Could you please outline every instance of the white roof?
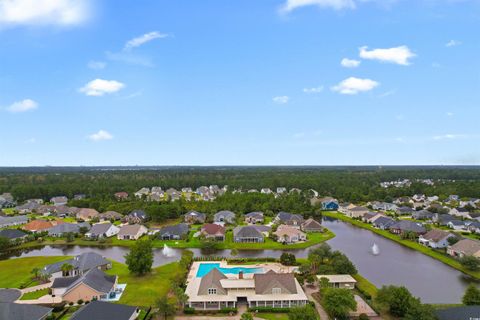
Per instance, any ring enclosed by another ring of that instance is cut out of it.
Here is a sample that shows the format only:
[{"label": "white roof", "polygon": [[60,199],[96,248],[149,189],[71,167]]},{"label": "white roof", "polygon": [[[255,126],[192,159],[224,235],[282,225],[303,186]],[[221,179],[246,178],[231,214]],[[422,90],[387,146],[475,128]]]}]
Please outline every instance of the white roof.
[{"label": "white roof", "polygon": [[223,288],[255,288],[255,284],[253,279],[221,279],[220,282]]},{"label": "white roof", "polygon": [[351,282],[355,283],[357,282],[352,276],[348,275],[317,275],[317,279],[326,278],[332,283],[351,283]]}]

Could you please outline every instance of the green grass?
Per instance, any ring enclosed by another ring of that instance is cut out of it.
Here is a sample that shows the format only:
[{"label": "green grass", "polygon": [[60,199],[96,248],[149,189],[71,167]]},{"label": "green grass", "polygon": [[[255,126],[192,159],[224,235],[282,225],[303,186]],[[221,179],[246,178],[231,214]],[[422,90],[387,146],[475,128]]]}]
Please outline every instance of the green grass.
[{"label": "green grass", "polygon": [[129,271],[127,266],[118,262],[112,261],[112,268],[106,272],[111,275],[115,275],[119,276],[118,283],[122,284],[126,282],[127,286],[119,302],[120,303],[136,306],[142,306],[147,307],[155,304],[160,297],[166,295],[170,288],[170,280],[179,272],[180,272],[178,263],[172,263],[162,266],[153,269],[151,274],[140,276],[132,275]]},{"label": "green grass", "polygon": [[0,261],[0,288],[19,288],[23,283],[27,283],[31,280],[33,275],[31,273],[32,269],[36,267],[39,268],[43,268],[45,265],[68,259],[68,256],[61,256],[57,257],[30,257],[6,260]]},{"label": "green grass", "polygon": [[269,320],[288,320],[288,314],[286,313],[257,313],[253,315],[255,316],[253,317]]},{"label": "green grass", "polygon": [[340,213],[334,212],[326,212],[322,215],[329,217],[335,218],[344,221],[348,222],[356,226],[369,230],[386,238],[396,242],[411,249],[418,251],[450,266],[451,267],[456,269],[477,279],[480,279],[480,271],[472,271],[468,270],[461,265],[457,260],[441,252],[432,249],[415,242],[408,240],[401,239],[400,236],[390,233],[389,231],[377,229],[371,225],[348,217]]},{"label": "green grass", "polygon": [[[226,240],[223,242],[218,242],[218,249],[247,249],[251,250],[278,249],[303,249],[327,241],[336,235],[328,229],[322,233],[307,233],[307,241],[304,242],[287,245],[274,241],[269,238],[265,238],[265,242],[261,243],[239,243],[233,242],[233,233],[230,229],[226,234]],[[79,238],[75,238],[73,242],[67,242],[65,238],[46,237],[43,242],[32,241],[27,243],[26,242],[15,248],[24,248],[33,247],[41,245],[69,245],[92,246],[117,246],[130,247],[135,244],[135,240],[119,240],[115,237],[108,238],[103,242],[86,240]],[[191,230],[188,241],[184,240],[153,240],[152,245],[155,248],[163,248],[165,244],[173,248],[202,248],[201,239],[193,237],[195,230]]]},{"label": "green grass", "polygon": [[363,277],[363,276],[359,274],[356,274],[352,277],[357,281],[356,285],[356,288],[360,291],[368,294],[373,298],[375,298],[377,294],[378,290],[376,286],[367,279]]},{"label": "green grass", "polygon": [[49,289],[48,288],[44,289],[43,289],[23,294],[20,300],[35,300],[39,298],[48,294],[49,294]]}]

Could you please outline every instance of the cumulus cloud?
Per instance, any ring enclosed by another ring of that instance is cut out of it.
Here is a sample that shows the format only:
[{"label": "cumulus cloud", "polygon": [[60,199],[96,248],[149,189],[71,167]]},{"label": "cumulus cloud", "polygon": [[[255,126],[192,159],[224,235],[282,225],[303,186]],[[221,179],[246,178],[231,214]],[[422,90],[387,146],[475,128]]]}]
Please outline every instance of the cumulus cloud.
[{"label": "cumulus cloud", "polygon": [[321,93],[324,89],[324,87],[322,86],[317,86],[319,87],[305,88],[303,90],[304,93],[312,94]]},{"label": "cumulus cloud", "polygon": [[37,109],[38,107],[38,103],[30,99],[25,99],[21,101],[15,102],[6,108],[6,110],[12,113],[18,113],[25,112]]},{"label": "cumulus cloud", "polygon": [[452,47],[456,46],[461,45],[461,42],[456,40],[451,40],[444,45],[447,47]]},{"label": "cumulus cloud", "polygon": [[354,68],[359,66],[361,62],[362,61],[352,59],[344,58],[341,61],[341,66],[348,68]]},{"label": "cumulus cloud", "polygon": [[287,104],[289,101],[289,97],[287,96],[277,96],[272,98],[273,102],[279,104]]},{"label": "cumulus cloud", "polygon": [[84,93],[88,96],[102,96],[106,94],[110,94],[118,91],[124,88],[125,86],[124,84],[118,81],[114,80],[95,79],[89,82],[83,87],[78,90],[83,93]]},{"label": "cumulus cloud", "polygon": [[87,65],[90,69],[99,70],[104,69],[106,67],[106,63],[101,61],[89,61]]},{"label": "cumulus cloud", "polygon": [[366,59],[373,60],[377,60],[383,62],[395,63],[401,65],[409,65],[410,63],[409,59],[410,59],[416,56],[406,45],[401,46],[383,49],[378,49],[368,50],[368,46],[364,46],[359,49],[361,58]]},{"label": "cumulus cloud", "polygon": [[0,3],[0,25],[75,25],[84,22],[90,16],[90,11],[89,0],[2,0]]},{"label": "cumulus cloud", "polygon": [[132,39],[127,42],[124,47],[124,50],[127,51],[140,46],[155,39],[166,38],[170,36],[167,34],[161,33],[157,31],[153,31]]},{"label": "cumulus cloud", "polygon": [[109,140],[113,139],[113,135],[111,134],[107,131],[103,130],[99,130],[99,131],[95,133],[88,136],[89,139],[93,141],[98,141]]},{"label": "cumulus cloud", "polygon": [[356,8],[354,0],[287,0],[285,4],[281,7],[280,12],[283,13],[287,13],[299,8],[307,6],[316,6],[322,8],[331,8],[337,10],[348,9],[352,9]]},{"label": "cumulus cloud", "polygon": [[350,77],[340,82],[338,85],[332,87],[331,90],[342,94],[353,95],[363,92],[369,91],[373,89],[379,85],[379,83],[373,80],[367,78],[363,79],[354,77]]}]

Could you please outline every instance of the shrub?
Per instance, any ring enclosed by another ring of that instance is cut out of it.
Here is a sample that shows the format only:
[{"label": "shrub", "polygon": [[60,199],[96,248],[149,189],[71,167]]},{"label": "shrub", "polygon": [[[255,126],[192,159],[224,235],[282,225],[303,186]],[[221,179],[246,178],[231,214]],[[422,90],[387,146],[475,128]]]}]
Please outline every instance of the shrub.
[{"label": "shrub", "polygon": [[185,307],[183,311],[185,315],[186,314],[195,314],[195,310],[194,308],[186,307]]},{"label": "shrub", "polygon": [[236,308],[232,308],[230,307],[228,308],[223,308],[219,310],[219,313],[228,314],[232,313],[233,314],[237,314],[238,310]]},{"label": "shrub", "polygon": [[290,308],[286,308],[270,307],[251,307],[253,308],[248,308],[248,311],[251,312],[274,313],[288,313],[290,310]]},{"label": "shrub", "polygon": [[361,313],[363,314],[360,314],[358,320],[369,320],[369,318],[365,313]]},{"label": "shrub", "polygon": [[77,302],[78,305],[81,305],[85,302],[81,299],[79,299]]}]

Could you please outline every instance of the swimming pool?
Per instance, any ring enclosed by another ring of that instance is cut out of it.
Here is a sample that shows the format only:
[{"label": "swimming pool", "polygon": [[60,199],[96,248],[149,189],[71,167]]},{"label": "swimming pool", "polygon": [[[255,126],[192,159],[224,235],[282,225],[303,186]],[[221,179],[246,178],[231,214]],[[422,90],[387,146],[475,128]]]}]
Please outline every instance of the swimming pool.
[{"label": "swimming pool", "polygon": [[220,263],[201,263],[199,266],[196,276],[196,277],[200,278],[204,276],[209,273],[212,269],[216,268],[217,269],[224,274],[239,274],[239,272],[243,272],[245,274],[258,273],[262,273],[264,272],[263,268],[240,267],[226,268],[220,267]]}]

